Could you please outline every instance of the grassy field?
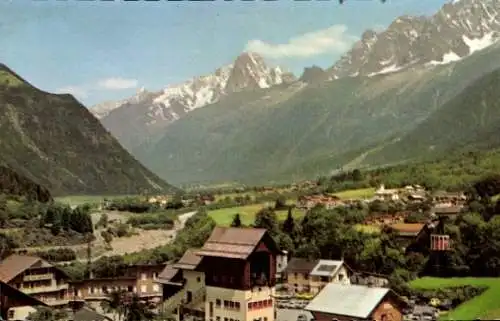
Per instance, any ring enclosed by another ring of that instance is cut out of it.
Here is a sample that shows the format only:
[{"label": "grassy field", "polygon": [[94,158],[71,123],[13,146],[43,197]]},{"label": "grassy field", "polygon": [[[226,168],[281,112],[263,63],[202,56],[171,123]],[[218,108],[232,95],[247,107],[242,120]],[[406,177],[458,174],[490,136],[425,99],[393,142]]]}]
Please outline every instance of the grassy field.
[{"label": "grassy field", "polygon": [[341,199],[359,199],[370,198],[374,196],[375,192],[375,188],[361,188],[363,189],[358,189],[348,190],[340,192],[333,194],[335,195]]},{"label": "grassy field", "polygon": [[[248,225],[253,223],[255,215],[258,211],[267,206],[266,204],[255,204],[251,205],[221,209],[209,211],[208,214],[215,220],[218,225],[225,226],[229,226],[231,223],[235,214],[239,213],[243,224]],[[303,217],[305,213],[303,210],[294,209],[292,213],[294,217],[299,219]],[[287,215],[287,211],[285,210],[283,211],[277,211],[278,218],[281,220],[285,219]]]},{"label": "grassy field", "polygon": [[470,277],[462,278],[441,278],[425,277],[412,281],[409,285],[416,289],[429,289],[449,288],[465,286],[489,287],[486,291],[470,300],[461,304],[457,308],[441,317],[440,320],[473,320],[477,318],[490,319],[500,318],[500,278],[474,278]]},{"label": "grassy field", "polygon": [[56,201],[60,203],[71,205],[93,204],[97,204],[101,202],[105,199],[115,199],[129,197],[134,197],[137,195],[117,195],[103,196],[81,195],[75,195],[77,196],[72,196],[56,197],[55,200]]},{"label": "grassy field", "polygon": [[380,227],[371,225],[359,224],[358,223],[355,227],[358,231],[367,233],[368,234],[377,234],[381,232],[381,231]]}]

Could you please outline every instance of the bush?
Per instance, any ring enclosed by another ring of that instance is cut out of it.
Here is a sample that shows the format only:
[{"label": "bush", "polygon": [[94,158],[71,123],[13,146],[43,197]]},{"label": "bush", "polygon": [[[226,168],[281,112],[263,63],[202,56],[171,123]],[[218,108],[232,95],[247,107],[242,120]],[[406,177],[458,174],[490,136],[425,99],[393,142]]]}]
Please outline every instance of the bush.
[{"label": "bush", "polygon": [[50,249],[47,251],[39,251],[35,252],[35,255],[41,257],[41,258],[51,262],[60,262],[71,261],[76,260],[77,257],[75,251],[71,249],[67,248],[60,248],[56,249]]}]

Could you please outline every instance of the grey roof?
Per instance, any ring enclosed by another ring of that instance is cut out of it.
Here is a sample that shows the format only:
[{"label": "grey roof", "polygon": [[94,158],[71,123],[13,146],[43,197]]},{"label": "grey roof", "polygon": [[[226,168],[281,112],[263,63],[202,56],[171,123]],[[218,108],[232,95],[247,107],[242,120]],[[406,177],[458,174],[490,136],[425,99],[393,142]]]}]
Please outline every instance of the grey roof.
[{"label": "grey roof", "polygon": [[73,321],[104,321],[111,320],[110,318],[96,312],[86,307],[83,307],[83,308],[77,311],[74,315]]},{"label": "grey roof", "polygon": [[330,276],[335,275],[344,263],[342,260],[319,260],[319,261],[311,272],[310,275],[315,276]]},{"label": "grey roof", "polygon": [[386,288],[370,287],[358,285],[346,285],[330,283],[323,288],[323,290],[306,306],[305,310],[310,311],[360,318],[366,319],[390,290]]}]

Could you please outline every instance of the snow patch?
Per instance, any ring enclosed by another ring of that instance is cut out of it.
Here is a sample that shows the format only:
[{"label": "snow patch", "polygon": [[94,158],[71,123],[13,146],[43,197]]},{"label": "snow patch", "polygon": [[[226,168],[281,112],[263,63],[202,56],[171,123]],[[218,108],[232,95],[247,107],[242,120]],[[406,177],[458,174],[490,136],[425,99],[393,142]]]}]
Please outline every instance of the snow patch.
[{"label": "snow patch", "polygon": [[462,38],[464,42],[469,48],[469,54],[482,50],[492,45],[495,41],[493,37],[493,33],[489,33],[482,36],[484,37],[472,39],[467,37],[468,36],[462,36]]},{"label": "snow patch", "polygon": [[455,53],[451,51],[445,54],[444,54],[441,61],[431,61],[430,60],[429,65],[442,65],[457,61],[461,60],[462,58]]},{"label": "snow patch", "polygon": [[395,65],[394,63],[393,65],[386,67],[377,72],[371,73],[366,76],[371,77],[372,77],[376,75],[385,74],[396,72],[402,69],[404,67],[397,67],[396,63]]}]

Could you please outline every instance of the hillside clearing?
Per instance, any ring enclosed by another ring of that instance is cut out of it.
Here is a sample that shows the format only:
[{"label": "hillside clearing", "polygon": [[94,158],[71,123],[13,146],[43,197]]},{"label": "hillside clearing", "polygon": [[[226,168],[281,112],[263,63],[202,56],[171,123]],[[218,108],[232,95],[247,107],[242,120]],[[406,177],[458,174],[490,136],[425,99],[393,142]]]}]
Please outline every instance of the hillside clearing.
[{"label": "hillside clearing", "polygon": [[444,278],[424,277],[411,282],[410,286],[416,289],[422,289],[427,290],[458,287],[465,286],[488,287],[486,291],[470,300],[463,303],[452,311],[440,317],[441,320],[473,320],[479,318],[493,319],[494,318],[500,318],[500,302],[498,298],[500,298],[500,278],[475,278],[471,277],[459,278]]},{"label": "hillside clearing", "polygon": [[[267,206],[267,204],[255,204],[251,205],[213,210],[212,210],[207,213],[216,221],[217,225],[224,226],[229,226],[231,223],[235,214],[239,214],[243,225],[249,225],[254,223],[255,214],[259,211]],[[301,219],[304,215],[306,213],[302,210],[297,209],[293,209],[292,213],[295,219]],[[287,210],[276,211],[279,220],[285,220],[287,215]]]},{"label": "hillside clearing", "polygon": [[359,189],[355,189],[342,191],[334,194],[336,196],[340,198],[341,199],[361,199],[370,198],[374,196],[375,192],[375,188],[363,188]]}]

